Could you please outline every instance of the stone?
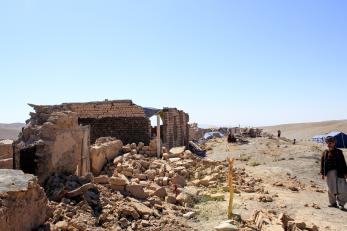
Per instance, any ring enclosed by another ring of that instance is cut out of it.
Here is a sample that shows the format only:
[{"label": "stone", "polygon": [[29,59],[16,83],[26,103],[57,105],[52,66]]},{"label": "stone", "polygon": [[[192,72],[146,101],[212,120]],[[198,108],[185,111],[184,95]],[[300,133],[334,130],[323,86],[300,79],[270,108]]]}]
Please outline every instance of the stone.
[{"label": "stone", "polygon": [[225,199],[225,195],[222,193],[214,193],[216,194],[211,194],[210,197],[213,201],[224,201]]},{"label": "stone", "polygon": [[48,211],[47,203],[48,201],[45,193],[42,187],[38,183],[38,178],[30,174],[25,174],[20,170],[4,169],[0,169],[0,196],[1,200],[0,209],[1,216],[0,217],[0,224],[1,230],[32,230],[36,229],[46,221],[46,214]]},{"label": "stone", "polygon": [[139,214],[134,207],[130,206],[126,204],[122,204],[119,209],[118,212],[120,216],[125,218],[130,216],[134,219],[136,220],[140,218],[140,215]]},{"label": "stone", "polygon": [[116,166],[119,164],[117,163],[122,163],[123,161],[123,156],[120,156],[116,157],[113,161],[114,165]]},{"label": "stone", "polygon": [[112,188],[112,186],[124,186],[128,184],[129,184],[129,182],[126,177],[118,176],[119,177],[112,176],[114,177],[109,178],[109,182]]},{"label": "stone", "polygon": [[181,160],[182,159],[178,157],[172,158],[170,156],[169,161],[172,163],[177,162]]},{"label": "stone", "polygon": [[54,225],[56,229],[56,230],[67,231],[68,229],[68,223],[65,221],[60,221],[58,222]]},{"label": "stone", "polygon": [[183,213],[183,217],[187,219],[191,219],[191,218],[195,217],[196,213],[194,212],[189,212],[184,214]]},{"label": "stone", "polygon": [[156,171],[152,169],[151,169],[149,170],[148,170],[145,172],[146,176],[149,180],[154,180],[156,175]]},{"label": "stone", "polygon": [[183,146],[181,147],[175,147],[170,149],[169,154],[170,158],[179,157],[182,155],[185,150],[185,147]]},{"label": "stone", "polygon": [[167,186],[169,182],[169,178],[167,177],[163,177],[163,186]]},{"label": "stone", "polygon": [[94,177],[94,183],[101,184],[108,184],[109,182],[109,177],[106,175],[99,175],[101,176]]},{"label": "stone", "polygon": [[139,142],[137,146],[138,149],[140,150],[145,146],[143,142]]},{"label": "stone", "polygon": [[225,221],[221,223],[218,226],[214,227],[216,231],[238,231],[239,229],[234,225],[229,222],[231,221]]},{"label": "stone", "polygon": [[138,178],[140,180],[147,180],[147,175],[145,174],[136,174],[135,173],[134,178]]},{"label": "stone", "polygon": [[127,185],[126,187],[126,191],[132,196],[135,198],[140,199],[146,199],[150,196],[144,191],[143,186],[142,186],[138,184],[130,184],[132,185]]},{"label": "stone", "polygon": [[153,214],[153,210],[142,203],[136,202],[132,202],[128,204],[136,209],[135,210],[142,216],[145,215],[151,215]]},{"label": "stone", "polygon": [[189,150],[185,150],[183,154],[183,158],[186,159],[192,159],[193,155],[191,151]]},{"label": "stone", "polygon": [[115,140],[111,141],[107,141],[109,142],[95,144],[91,146],[90,147],[91,171],[92,169],[93,174],[98,175],[104,166],[107,162],[113,160],[119,153],[122,148],[123,144],[122,141],[118,140]]},{"label": "stone", "polygon": [[142,220],[141,222],[141,226],[144,227],[149,227],[150,226],[150,222],[146,220]]},{"label": "stone", "polygon": [[176,204],[176,196],[174,194],[170,194],[165,197],[165,201],[170,204]]},{"label": "stone", "polygon": [[137,149],[137,147],[136,143],[131,143],[130,146],[131,149]]},{"label": "stone", "polygon": [[187,183],[186,184],[186,180],[185,177],[182,176],[177,174],[177,175],[173,177],[172,182],[177,185],[181,187],[185,187]]},{"label": "stone", "polygon": [[167,192],[165,188],[163,187],[159,187],[150,195],[153,196],[158,196],[158,197],[163,199],[167,196]]},{"label": "stone", "polygon": [[264,231],[282,231],[284,230],[282,226],[281,225],[273,224],[271,225],[264,225],[261,230]]},{"label": "stone", "polygon": [[168,153],[164,153],[163,152],[162,157],[164,160],[168,160],[170,157]]},{"label": "stone", "polygon": [[122,152],[125,153],[130,153],[132,149],[131,148],[129,144],[122,147]]}]

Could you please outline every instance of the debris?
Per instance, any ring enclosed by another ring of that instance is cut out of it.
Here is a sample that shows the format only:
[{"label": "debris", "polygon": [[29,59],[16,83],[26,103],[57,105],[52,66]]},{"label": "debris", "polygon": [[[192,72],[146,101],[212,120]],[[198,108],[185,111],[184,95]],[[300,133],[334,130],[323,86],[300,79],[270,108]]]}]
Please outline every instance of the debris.
[{"label": "debris", "polygon": [[236,226],[232,224],[230,220],[226,221],[225,221],[221,223],[217,226],[215,228],[216,231],[237,231],[239,230]]}]

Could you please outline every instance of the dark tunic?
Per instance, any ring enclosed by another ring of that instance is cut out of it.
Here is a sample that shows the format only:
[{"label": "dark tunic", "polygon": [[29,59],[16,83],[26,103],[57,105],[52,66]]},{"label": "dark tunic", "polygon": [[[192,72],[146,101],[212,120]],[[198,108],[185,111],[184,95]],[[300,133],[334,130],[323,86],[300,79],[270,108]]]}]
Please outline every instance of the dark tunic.
[{"label": "dark tunic", "polygon": [[337,176],[340,178],[344,178],[345,175],[347,175],[347,167],[343,153],[340,149],[334,149],[330,151],[328,150],[324,151],[321,158],[321,169],[320,173],[325,176],[326,176],[329,171],[332,170],[337,170]]}]

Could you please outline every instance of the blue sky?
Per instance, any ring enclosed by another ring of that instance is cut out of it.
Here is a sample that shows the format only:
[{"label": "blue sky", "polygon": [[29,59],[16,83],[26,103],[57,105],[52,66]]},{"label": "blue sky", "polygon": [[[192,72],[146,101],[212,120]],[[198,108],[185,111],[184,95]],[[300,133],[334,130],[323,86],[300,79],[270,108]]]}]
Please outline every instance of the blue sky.
[{"label": "blue sky", "polygon": [[22,122],[29,117],[30,108],[25,103],[48,104],[76,101],[91,101],[107,99],[131,99],[139,105],[156,107],[173,106],[184,110],[190,114],[191,120],[205,124],[236,125],[264,125],[281,123],[343,119],[347,118],[346,96],[347,74],[347,1],[303,0],[292,1],[270,0],[208,1],[202,0],[114,1],[33,1],[0,0],[0,122]]}]

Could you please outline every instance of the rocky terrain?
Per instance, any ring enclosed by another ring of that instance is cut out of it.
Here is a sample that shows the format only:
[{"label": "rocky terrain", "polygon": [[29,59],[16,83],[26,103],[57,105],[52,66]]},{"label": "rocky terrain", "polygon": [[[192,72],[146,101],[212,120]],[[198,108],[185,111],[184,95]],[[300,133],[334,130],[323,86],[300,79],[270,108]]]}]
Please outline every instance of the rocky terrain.
[{"label": "rocky terrain", "polygon": [[[277,140],[265,137],[249,139],[250,143],[241,145],[237,144],[227,144],[226,139],[212,139],[205,144],[209,150],[206,157],[217,160],[223,160],[227,157],[233,157],[237,159],[234,165],[236,169],[244,169],[245,179],[246,185],[253,186],[250,188],[235,183],[234,212],[241,216],[242,220],[257,220],[254,215],[260,211],[262,216],[266,221],[263,226],[260,230],[284,230],[276,225],[284,214],[292,219],[294,219],[298,226],[307,230],[346,230],[347,222],[340,218],[346,216],[346,213],[337,209],[328,208],[328,199],[325,181],[321,180],[319,176],[319,166],[320,154],[324,147],[322,145],[310,142],[300,142],[294,145],[290,142],[280,141],[280,147],[277,147]],[[222,201],[201,203],[195,206],[199,212],[197,218],[197,222],[192,222],[192,227],[201,230],[211,230],[219,224],[227,219],[226,211],[227,205],[227,193]],[[301,222],[306,224],[298,224]],[[266,223],[270,225],[264,225]]]},{"label": "rocky terrain", "polygon": [[[189,230],[218,230],[223,231],[234,230],[249,231],[254,230],[267,231],[285,230],[289,231],[312,230],[346,230],[347,222],[342,218],[346,213],[337,209],[327,207],[328,203],[325,182],[319,178],[319,159],[324,146],[313,142],[299,141],[294,145],[290,139],[283,139],[279,142],[271,136],[252,138],[244,137],[240,143],[228,144],[225,138],[212,138],[200,146],[207,151],[207,157],[200,157],[183,147],[176,147],[169,150],[163,149],[161,158],[157,158],[155,139],[146,147],[143,142],[124,145],[121,141],[111,137],[100,138],[90,148],[91,173],[83,177],[61,174],[54,174],[47,179],[41,189],[36,178],[27,174],[8,174],[5,169],[1,177],[2,181],[6,181],[0,200],[0,214],[15,214],[1,220],[2,227],[14,223],[13,230],[19,230],[23,224],[17,221],[22,213],[17,214],[13,211],[32,210],[32,214],[39,214],[37,210],[46,211],[42,217],[27,216],[25,222],[30,227],[38,226],[33,220],[39,220],[41,225],[39,230]],[[234,194],[233,201],[233,215],[228,217],[228,208],[229,188],[227,183],[228,167],[227,158],[234,158],[232,173]],[[18,185],[20,193],[15,186],[12,194],[12,185]],[[28,197],[34,198],[35,204]]]}]

